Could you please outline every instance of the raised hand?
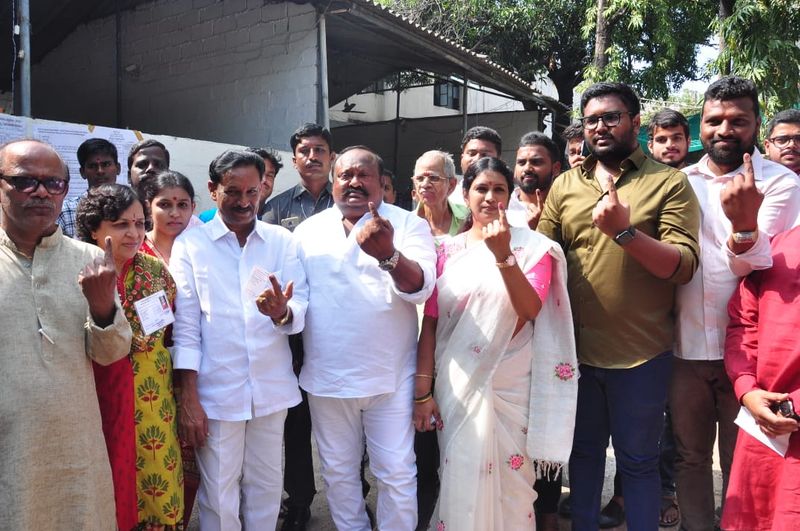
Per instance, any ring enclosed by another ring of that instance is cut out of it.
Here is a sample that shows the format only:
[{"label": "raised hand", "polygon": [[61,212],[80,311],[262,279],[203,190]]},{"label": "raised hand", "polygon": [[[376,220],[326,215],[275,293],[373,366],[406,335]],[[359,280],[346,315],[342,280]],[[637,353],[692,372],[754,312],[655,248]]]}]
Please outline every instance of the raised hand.
[{"label": "raised hand", "polygon": [[264,290],[256,299],[256,304],[260,312],[276,321],[281,320],[286,314],[288,310],[288,301],[292,298],[293,290],[293,281],[288,282],[284,291],[282,289],[274,274],[270,274],[269,279],[272,287]]},{"label": "raised hand", "polygon": [[630,206],[620,201],[616,189],[613,179],[610,175],[607,181],[607,194],[597,204],[593,210],[592,215],[593,224],[603,233],[612,238],[630,227]]},{"label": "raised hand", "polygon": [[770,437],[793,432],[799,430],[798,422],[792,419],[783,417],[774,413],[770,408],[771,404],[786,400],[790,395],[783,393],[776,393],[758,389],[746,393],[742,398],[742,404],[748,409],[763,432]]},{"label": "raised hand", "polygon": [[498,219],[494,220],[482,228],[482,232],[484,241],[487,247],[494,255],[497,262],[505,260],[511,253],[510,245],[511,237],[511,229],[506,216],[505,207],[502,203],[498,203]]},{"label": "raised hand", "polygon": [[388,220],[380,216],[373,202],[369,202],[368,205],[372,218],[366,221],[363,227],[357,235],[356,240],[358,244],[364,252],[380,261],[390,258],[395,252],[393,237],[394,232],[393,227]]},{"label": "raised hand", "polygon": [[527,223],[530,229],[534,230],[536,229],[543,210],[544,200],[541,190],[537,189],[535,191],[535,200],[532,202],[527,204]]},{"label": "raised hand", "polygon": [[720,196],[721,204],[726,217],[731,221],[733,232],[753,231],[757,229],[757,215],[764,197],[756,186],[751,154],[744,154],[743,161],[743,173],[738,174],[721,189]]},{"label": "raised hand", "polygon": [[115,297],[117,277],[116,266],[113,253],[111,237],[106,237],[104,255],[96,258],[85,266],[79,273],[78,281],[89,306],[89,310],[93,320],[100,327],[108,326],[113,321],[115,310]]}]

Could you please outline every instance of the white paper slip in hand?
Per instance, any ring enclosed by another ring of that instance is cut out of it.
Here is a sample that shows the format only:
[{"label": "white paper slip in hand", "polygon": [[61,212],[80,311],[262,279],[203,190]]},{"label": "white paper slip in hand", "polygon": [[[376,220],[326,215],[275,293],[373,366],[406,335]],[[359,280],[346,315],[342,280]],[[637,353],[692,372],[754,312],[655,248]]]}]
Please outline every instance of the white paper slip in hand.
[{"label": "white paper slip in hand", "polygon": [[134,306],[145,334],[149,335],[173,323],[175,318],[164,290],[159,291],[135,302]]},{"label": "white paper slip in hand", "polygon": [[788,449],[790,434],[786,434],[775,437],[771,437],[765,434],[759,427],[751,413],[745,407],[741,407],[739,413],[735,419],[735,423],[746,432],[783,457],[784,457]]},{"label": "white paper slip in hand", "polygon": [[270,272],[269,272],[258,266],[254,266],[252,270],[249,278],[245,286],[245,292],[248,298],[249,299],[254,301],[265,290],[272,287],[271,283],[269,279]]}]

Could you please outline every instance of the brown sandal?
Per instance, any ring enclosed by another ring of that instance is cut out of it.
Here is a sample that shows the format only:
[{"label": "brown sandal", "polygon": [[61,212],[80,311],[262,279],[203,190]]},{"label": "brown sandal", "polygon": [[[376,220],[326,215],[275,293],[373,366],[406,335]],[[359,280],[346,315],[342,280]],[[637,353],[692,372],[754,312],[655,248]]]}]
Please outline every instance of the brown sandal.
[{"label": "brown sandal", "polygon": [[675,526],[680,522],[681,516],[680,509],[678,505],[676,496],[662,496],[659,523],[659,527],[671,527]]}]

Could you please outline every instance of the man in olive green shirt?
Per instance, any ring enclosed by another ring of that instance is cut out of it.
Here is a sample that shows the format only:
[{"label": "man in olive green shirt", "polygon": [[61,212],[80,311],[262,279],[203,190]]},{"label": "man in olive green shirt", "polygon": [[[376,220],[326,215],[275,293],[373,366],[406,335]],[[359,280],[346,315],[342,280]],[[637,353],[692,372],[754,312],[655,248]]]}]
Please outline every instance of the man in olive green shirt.
[{"label": "man in olive green shirt", "polygon": [[625,497],[628,529],[657,529],[660,503],[659,454],[658,446],[672,363],[675,285],[689,282],[698,264],[699,205],[684,173],[646,158],[637,141],[640,124],[640,108],[637,96],[628,86],[620,83],[597,83],[581,96],[584,136],[592,155],[554,181],[537,230],[563,245],[568,261],[568,285],[573,312],[580,369],[578,404],[573,450],[570,462],[573,530],[595,530],[597,525],[604,474],[605,452],[610,435],[613,441]]}]

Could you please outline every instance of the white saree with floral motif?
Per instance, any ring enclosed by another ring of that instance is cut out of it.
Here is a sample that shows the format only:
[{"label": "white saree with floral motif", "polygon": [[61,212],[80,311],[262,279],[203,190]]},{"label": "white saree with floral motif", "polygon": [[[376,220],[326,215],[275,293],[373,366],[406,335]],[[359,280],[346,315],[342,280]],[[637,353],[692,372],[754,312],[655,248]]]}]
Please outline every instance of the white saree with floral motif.
[{"label": "white saree with floral motif", "polygon": [[444,245],[447,261],[438,282],[438,319],[435,356],[436,378],[435,395],[445,428],[439,434],[441,490],[430,528],[442,531],[534,529],[533,503],[536,497],[533,484],[537,476],[555,473],[567,463],[572,444],[577,392],[577,366],[573,326],[566,286],[566,264],[562,249],[545,237],[528,229],[512,228],[512,250],[522,271],[529,272],[548,252],[552,258],[552,273],[549,293],[535,322],[529,322],[514,336],[517,319],[493,255],[483,243],[464,249],[465,235],[460,235]]}]

